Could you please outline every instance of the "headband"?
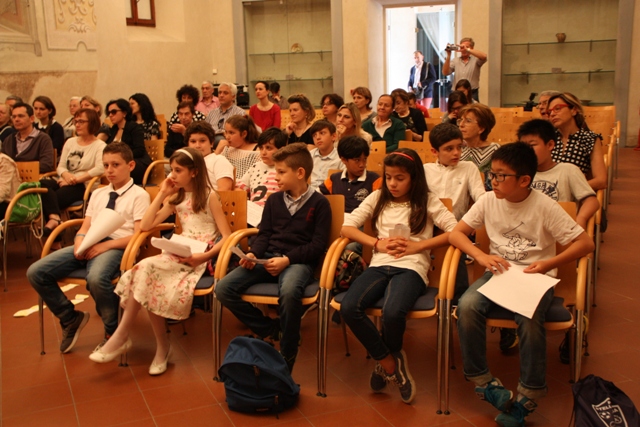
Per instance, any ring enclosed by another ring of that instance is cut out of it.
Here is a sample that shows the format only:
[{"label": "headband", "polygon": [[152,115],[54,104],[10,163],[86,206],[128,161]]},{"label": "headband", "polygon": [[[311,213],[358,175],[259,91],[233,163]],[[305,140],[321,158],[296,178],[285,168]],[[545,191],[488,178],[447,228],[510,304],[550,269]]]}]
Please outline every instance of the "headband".
[{"label": "headband", "polygon": [[394,152],[388,154],[388,156],[393,155],[399,155],[405,157],[410,160],[413,161],[415,161],[415,159],[409,155],[405,153],[401,152],[394,151]]},{"label": "headband", "polygon": [[179,149],[175,151],[178,152],[182,153],[186,155],[193,161],[194,159],[191,153],[184,149]]}]

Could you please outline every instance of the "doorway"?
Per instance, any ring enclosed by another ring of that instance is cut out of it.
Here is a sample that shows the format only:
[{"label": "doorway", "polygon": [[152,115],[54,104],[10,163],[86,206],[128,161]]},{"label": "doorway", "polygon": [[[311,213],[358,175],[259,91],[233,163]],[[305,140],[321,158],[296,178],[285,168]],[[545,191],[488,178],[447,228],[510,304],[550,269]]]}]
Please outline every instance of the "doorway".
[{"label": "doorway", "polygon": [[442,74],[442,64],[445,58],[444,49],[448,43],[455,43],[455,4],[446,4],[444,5],[404,7],[389,7],[385,9],[387,59],[386,64],[386,89],[388,93],[397,88],[401,88],[406,90],[411,68],[414,64],[413,55],[416,50],[420,50],[424,55],[424,61],[434,65],[438,79],[433,86],[433,95],[432,108],[440,107],[446,111],[446,98],[451,89],[450,83]]}]

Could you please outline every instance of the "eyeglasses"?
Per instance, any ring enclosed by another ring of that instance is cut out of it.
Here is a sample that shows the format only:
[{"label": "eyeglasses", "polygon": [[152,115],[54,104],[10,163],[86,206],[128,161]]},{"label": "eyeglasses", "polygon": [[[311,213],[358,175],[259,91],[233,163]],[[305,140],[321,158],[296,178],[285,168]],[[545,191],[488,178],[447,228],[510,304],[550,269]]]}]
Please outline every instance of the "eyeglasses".
[{"label": "eyeglasses", "polygon": [[88,120],[77,119],[73,121],[74,125],[80,125],[78,124],[82,125],[85,124],[89,122]]},{"label": "eyeglasses", "polygon": [[571,107],[567,104],[559,104],[549,109],[548,112],[550,114],[555,113],[559,113],[562,109],[566,107]]},{"label": "eyeglasses", "polygon": [[506,177],[508,176],[512,176],[516,177],[519,175],[514,174],[510,174],[494,173],[490,171],[489,170],[486,174],[489,179],[490,180],[494,180],[497,182],[504,182]]},{"label": "eyeglasses", "polygon": [[108,115],[113,115],[118,114],[116,113],[123,111],[119,109],[111,109],[113,110],[108,110]]},{"label": "eyeglasses", "polygon": [[478,122],[469,118],[461,118],[457,120],[458,127],[459,126],[461,126],[463,124],[467,125],[472,124],[477,124]]}]

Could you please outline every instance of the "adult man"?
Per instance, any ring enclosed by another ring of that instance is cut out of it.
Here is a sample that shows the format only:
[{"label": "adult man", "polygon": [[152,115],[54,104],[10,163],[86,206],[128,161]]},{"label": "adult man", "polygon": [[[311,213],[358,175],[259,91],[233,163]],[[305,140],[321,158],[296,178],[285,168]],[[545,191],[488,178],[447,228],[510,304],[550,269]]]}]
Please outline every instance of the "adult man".
[{"label": "adult man", "polygon": [[237,86],[232,83],[220,83],[218,90],[218,98],[220,102],[220,106],[209,113],[206,120],[214,129],[216,136],[215,145],[224,138],[224,122],[230,117],[236,115],[246,115],[246,111],[234,104],[237,92]]},{"label": "adult man", "polygon": [[459,47],[460,57],[451,60],[451,49],[446,48],[446,58],[442,68],[443,75],[449,75],[454,72],[453,88],[455,87],[458,81],[462,79],[466,79],[471,83],[472,89],[472,98],[479,102],[479,97],[478,93],[480,76],[480,69],[487,61],[487,54],[483,52],[474,49],[475,44],[472,38],[463,38],[460,42]]},{"label": "adult man", "polygon": [[434,66],[429,62],[424,63],[424,56],[421,51],[414,51],[414,57],[415,65],[411,67],[409,80],[408,83],[408,92],[413,92],[416,96],[416,101],[426,108],[430,108],[433,96],[432,87],[433,84],[437,78]]},{"label": "adult man", "polygon": [[213,110],[219,107],[220,103],[219,99],[213,95],[214,91],[214,87],[212,82],[208,81],[203,81],[201,89],[202,91],[202,97],[196,105],[195,110],[199,111],[206,116]]},{"label": "adult man", "polygon": [[39,161],[40,173],[46,173],[54,170],[53,151],[53,146],[52,141],[46,133],[41,132],[34,128],[34,113],[33,109],[30,105],[23,103],[16,103],[11,110],[11,117],[16,133],[8,136],[2,142],[2,152],[6,154],[16,162],[23,161]]},{"label": "adult man", "polygon": [[17,103],[23,103],[22,97],[21,99],[20,97],[13,95],[8,95],[5,100],[5,104],[11,108]]},{"label": "adult man", "polygon": [[16,132],[12,125],[10,118],[11,111],[10,107],[5,104],[0,104],[0,142],[10,135]]},{"label": "adult man", "polygon": [[186,129],[193,121],[195,110],[193,104],[189,101],[181,101],[177,108],[179,123],[171,125],[168,131],[167,142],[165,146],[164,153],[165,158],[170,158],[174,151],[187,145],[184,137]]}]

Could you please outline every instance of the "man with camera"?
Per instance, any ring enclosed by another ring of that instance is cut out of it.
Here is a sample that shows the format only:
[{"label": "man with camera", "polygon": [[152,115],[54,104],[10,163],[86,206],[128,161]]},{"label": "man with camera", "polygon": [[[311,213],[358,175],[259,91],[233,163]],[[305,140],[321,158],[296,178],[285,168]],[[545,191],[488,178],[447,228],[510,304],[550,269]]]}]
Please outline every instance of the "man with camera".
[{"label": "man with camera", "polygon": [[[479,102],[478,92],[480,75],[480,69],[487,61],[487,54],[483,52],[479,51],[474,48],[475,44],[472,38],[463,38],[458,45],[448,44],[446,50],[446,58],[442,69],[443,75],[449,75],[454,72],[453,88],[460,79],[467,79],[471,83],[472,89],[472,98]],[[460,56],[451,60],[451,51],[460,51]]]}]

